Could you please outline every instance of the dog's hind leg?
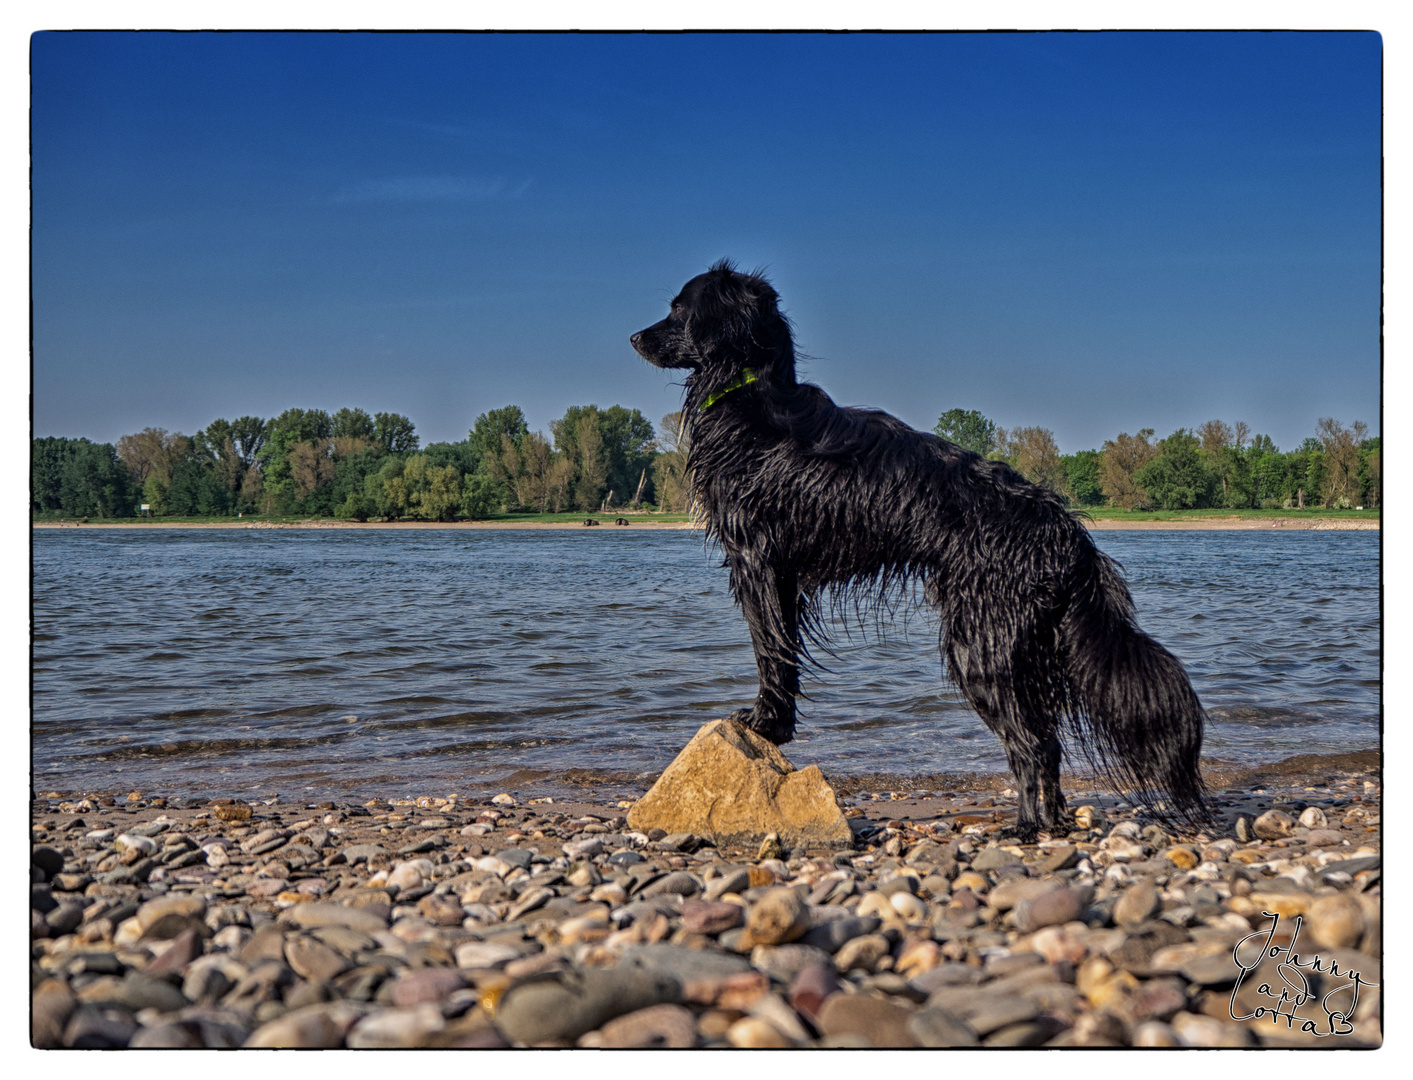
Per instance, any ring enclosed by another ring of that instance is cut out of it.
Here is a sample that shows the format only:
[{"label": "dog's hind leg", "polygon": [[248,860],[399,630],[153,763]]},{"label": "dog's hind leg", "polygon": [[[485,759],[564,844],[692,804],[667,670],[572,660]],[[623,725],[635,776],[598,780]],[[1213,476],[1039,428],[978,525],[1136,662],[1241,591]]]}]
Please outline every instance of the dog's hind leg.
[{"label": "dog's hind leg", "polygon": [[[989,729],[998,736],[1017,784],[1018,810],[1015,835],[1022,842],[1034,842],[1041,824],[1052,824],[1063,813],[1064,801],[1059,786],[1060,744],[1053,724],[1026,712],[1013,690],[1011,673],[993,656],[976,655],[953,633],[947,643],[951,672],[961,691]],[[1041,808],[1042,798],[1044,802],[1044,817]]]},{"label": "dog's hind leg", "polygon": [[1042,824],[1048,827],[1055,827],[1068,821],[1067,805],[1059,780],[1061,745],[1057,733],[1051,730],[1041,747],[1042,758],[1040,777],[1040,819]]},{"label": "dog's hind leg", "polygon": [[1044,755],[1042,747],[1034,745],[1032,739],[1009,737],[1006,728],[999,731],[1008,762],[1017,781],[1018,801],[1018,812],[1015,830],[1016,838],[1025,843],[1034,842],[1040,826],[1039,807],[1040,796],[1044,786]]},{"label": "dog's hind leg", "polygon": [[748,623],[759,676],[758,696],[753,708],[736,710],[731,716],[777,745],[793,740],[795,723],[795,700],[799,690],[799,595],[796,575],[789,572],[775,573],[767,568],[736,566],[731,567],[732,589]]}]

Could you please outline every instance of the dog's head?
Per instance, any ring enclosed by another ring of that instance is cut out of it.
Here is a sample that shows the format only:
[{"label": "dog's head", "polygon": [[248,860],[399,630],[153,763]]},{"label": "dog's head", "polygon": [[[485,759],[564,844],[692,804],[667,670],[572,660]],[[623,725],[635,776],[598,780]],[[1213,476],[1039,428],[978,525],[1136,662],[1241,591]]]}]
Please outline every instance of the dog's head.
[{"label": "dog's head", "polygon": [[667,318],[631,336],[631,344],[642,357],[658,367],[692,369],[694,382],[709,388],[738,377],[748,368],[759,376],[794,383],[794,356],[789,322],[779,310],[777,292],[759,273],[740,273],[725,259],[689,281],[672,301]]}]

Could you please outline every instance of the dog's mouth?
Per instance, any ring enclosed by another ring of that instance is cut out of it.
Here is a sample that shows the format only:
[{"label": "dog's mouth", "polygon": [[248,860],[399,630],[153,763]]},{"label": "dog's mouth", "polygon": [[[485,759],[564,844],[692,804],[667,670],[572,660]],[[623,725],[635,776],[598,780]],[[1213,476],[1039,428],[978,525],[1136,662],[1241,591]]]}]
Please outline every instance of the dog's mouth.
[{"label": "dog's mouth", "polygon": [[650,364],[663,369],[693,369],[698,366],[695,362],[687,359],[674,350],[666,347],[656,327],[649,327],[630,336],[630,343],[636,352]]}]

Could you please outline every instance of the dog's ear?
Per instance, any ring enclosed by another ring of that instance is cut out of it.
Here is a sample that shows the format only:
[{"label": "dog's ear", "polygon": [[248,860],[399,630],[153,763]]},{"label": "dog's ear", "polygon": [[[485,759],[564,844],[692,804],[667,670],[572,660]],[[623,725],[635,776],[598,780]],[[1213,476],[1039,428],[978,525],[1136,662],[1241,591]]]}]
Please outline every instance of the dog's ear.
[{"label": "dog's ear", "polygon": [[744,274],[735,270],[729,262],[721,260],[708,271],[693,319],[693,337],[706,347],[706,353],[731,366],[767,366],[782,352],[788,353],[790,337],[788,325],[778,309],[778,294],[768,281],[758,274]]}]

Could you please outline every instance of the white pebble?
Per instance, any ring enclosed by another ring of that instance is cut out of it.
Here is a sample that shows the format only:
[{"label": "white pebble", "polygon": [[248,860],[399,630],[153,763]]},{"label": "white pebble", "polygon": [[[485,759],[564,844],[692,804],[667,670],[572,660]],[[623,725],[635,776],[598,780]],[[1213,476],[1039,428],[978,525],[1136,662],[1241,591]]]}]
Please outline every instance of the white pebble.
[{"label": "white pebble", "polygon": [[433,864],[427,859],[416,859],[402,862],[396,865],[387,878],[387,884],[396,886],[402,890],[416,889],[425,884],[433,870]]},{"label": "white pebble", "polygon": [[910,893],[904,891],[900,891],[892,894],[889,898],[893,909],[908,922],[921,922],[927,918],[927,907],[926,903]]},{"label": "white pebble", "polygon": [[130,850],[136,850],[145,855],[155,853],[157,844],[150,838],[128,834],[122,834],[115,839],[114,846],[119,853],[125,853]]},{"label": "white pebble", "polygon": [[858,917],[876,916],[885,919],[896,916],[896,911],[887,897],[875,891],[865,894],[857,907],[856,913]]},{"label": "white pebble", "polygon": [[510,873],[513,868],[510,864],[494,856],[486,856],[476,860],[473,865],[480,870],[492,873],[501,878]]}]

